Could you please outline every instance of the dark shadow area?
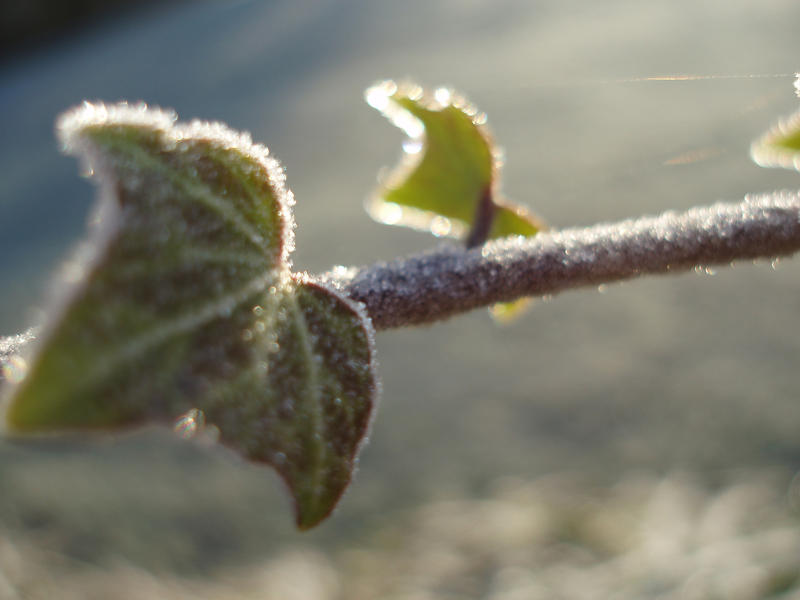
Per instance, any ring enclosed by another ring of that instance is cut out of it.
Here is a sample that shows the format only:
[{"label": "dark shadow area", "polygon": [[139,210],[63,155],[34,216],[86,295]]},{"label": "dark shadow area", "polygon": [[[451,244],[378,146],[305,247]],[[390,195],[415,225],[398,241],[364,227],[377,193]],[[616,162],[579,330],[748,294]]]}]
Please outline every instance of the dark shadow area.
[{"label": "dark shadow area", "polygon": [[12,59],[54,44],[79,33],[86,28],[93,27],[104,22],[118,19],[158,7],[176,3],[181,0],[168,0],[164,1],[144,0],[134,3],[117,0],[71,0],[67,2],[59,0],[31,0],[23,2],[5,2],[0,9],[2,16],[0,20],[0,65]]}]

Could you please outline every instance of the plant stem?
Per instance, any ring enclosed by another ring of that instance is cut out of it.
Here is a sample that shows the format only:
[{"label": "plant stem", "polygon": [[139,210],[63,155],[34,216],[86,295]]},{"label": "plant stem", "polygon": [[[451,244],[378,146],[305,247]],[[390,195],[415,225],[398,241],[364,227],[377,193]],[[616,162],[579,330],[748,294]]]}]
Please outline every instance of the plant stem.
[{"label": "plant stem", "polygon": [[742,202],[694,208],[682,213],[668,212],[661,215],[583,228],[541,233],[532,238],[505,238],[468,251],[454,247],[445,247],[420,255],[357,269],[335,269],[321,277],[338,287],[351,298],[363,303],[377,330],[434,322],[473,309],[526,296],[552,295],[568,289],[592,286],[648,275],[682,272],[700,266],[725,265],[737,260],[770,259],[800,251],[800,195],[796,192],[777,192],[748,198]]},{"label": "plant stem", "polygon": [[[737,260],[770,259],[800,251],[800,194],[796,192],[776,192],[747,198],[739,203],[694,208],[682,213],[668,212],[656,217],[647,217],[588,227],[541,233],[532,238],[505,238],[468,250],[454,246],[445,246],[420,255],[361,268],[337,268],[320,276],[321,280],[335,286],[352,299],[363,303],[376,329],[382,330],[437,321],[474,309],[527,296],[552,295],[568,289],[594,286],[647,275],[677,273],[700,266],[725,265]],[[0,339],[0,366],[34,338],[33,330]]]}]

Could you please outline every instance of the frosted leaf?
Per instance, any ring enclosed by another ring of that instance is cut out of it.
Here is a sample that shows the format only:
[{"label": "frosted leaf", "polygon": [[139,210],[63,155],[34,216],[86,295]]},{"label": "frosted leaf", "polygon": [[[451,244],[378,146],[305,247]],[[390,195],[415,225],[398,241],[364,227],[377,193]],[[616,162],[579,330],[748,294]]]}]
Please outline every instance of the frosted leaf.
[{"label": "frosted leaf", "polygon": [[[385,81],[368,89],[365,95],[367,102],[407,134],[402,161],[381,183],[368,205],[369,214],[378,221],[429,231],[438,237],[451,236],[463,239],[469,247],[482,245],[486,240],[514,235],[532,236],[545,227],[530,211],[501,197],[499,190],[500,154],[485,124],[485,115],[449,88],[438,88],[428,95],[418,85]],[[507,320],[528,303],[520,302],[494,308],[492,315],[501,320]]]},{"label": "frosted leaf", "polygon": [[[519,206],[513,206],[499,197],[499,154],[486,127],[484,115],[452,90],[439,88],[429,95],[416,85],[384,81],[368,89],[365,95],[367,102],[407,134],[402,161],[382,183],[367,208],[376,220],[433,231],[439,235],[453,235],[471,238],[471,245],[480,245],[487,239],[515,234],[533,235],[543,226],[531,213]],[[451,224],[448,232],[441,233],[442,218]],[[487,223],[481,211],[489,213]],[[391,213],[392,219],[385,219]]]},{"label": "frosted leaf", "polygon": [[46,313],[51,316],[30,352],[6,363],[5,428],[12,433],[113,429],[160,422],[189,437],[202,423],[219,431],[219,440],[250,459],[275,466],[295,496],[298,527],[310,528],[330,513],[349,482],[356,454],[367,431],[376,392],[371,324],[360,309],[334,291],[291,273],[288,260],[293,241],[292,196],[284,187],[284,172],[264,147],[218,123],[175,124],[175,114],[139,105],[85,105],[62,116],[57,130],[67,152],[81,156],[102,187],[89,241],[79,248],[58,283],[61,290]]}]

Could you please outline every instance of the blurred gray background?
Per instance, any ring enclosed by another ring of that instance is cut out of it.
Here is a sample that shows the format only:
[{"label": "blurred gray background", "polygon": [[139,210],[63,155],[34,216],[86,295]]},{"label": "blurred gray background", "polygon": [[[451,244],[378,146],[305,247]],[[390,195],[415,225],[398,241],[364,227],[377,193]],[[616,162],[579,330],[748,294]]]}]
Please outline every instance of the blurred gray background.
[{"label": "blurred gray background", "polygon": [[[719,597],[768,597],[796,593],[800,496],[791,481],[800,464],[797,394],[800,266],[787,259],[616,285],[539,301],[518,323],[497,328],[482,310],[435,326],[380,333],[378,348],[384,390],[379,412],[355,482],[332,519],[310,534],[293,532],[288,502],[276,476],[212,448],[177,441],[166,431],[150,431],[111,440],[51,440],[0,444],[0,598],[45,597],[52,588],[86,597],[122,586],[135,597],[213,597],[335,598],[593,598],[606,584],[622,597],[711,597],[696,581],[704,573],[741,575],[743,564],[759,567],[738,596],[708,586]],[[381,78],[411,78],[427,86],[452,85],[487,113],[494,136],[505,150],[503,189],[556,227],[575,226],[715,202],[798,184],[797,173],[759,169],[748,158],[749,143],[798,106],[791,78],[798,66],[800,6],[795,0],[608,0],[262,1],[186,1],[110,16],[61,33],[54,41],[7,48],[0,74],[0,333],[16,333],[37,320],[48,277],[83,233],[94,190],[72,158],[61,156],[51,130],[57,114],[83,100],[138,101],[176,109],[181,117],[221,120],[265,143],[284,164],[297,201],[296,269],[313,272],[416,252],[440,242],[428,235],[372,223],[362,208],[380,169],[398,160],[402,135],[362,101],[363,89]],[[721,497],[735,549],[768,522],[779,528],[786,547],[766,544],[721,554],[717,564],[687,558],[684,537],[663,555],[634,540],[671,540],[676,531],[689,532]],[[672,75],[714,75],[719,77],[667,81],[647,79]],[[642,514],[662,527],[647,538]],[[591,565],[599,575],[581,588],[580,583]],[[730,490],[757,490],[730,499]],[[546,536],[532,524],[551,523]],[[630,591],[620,582],[644,582]]]}]

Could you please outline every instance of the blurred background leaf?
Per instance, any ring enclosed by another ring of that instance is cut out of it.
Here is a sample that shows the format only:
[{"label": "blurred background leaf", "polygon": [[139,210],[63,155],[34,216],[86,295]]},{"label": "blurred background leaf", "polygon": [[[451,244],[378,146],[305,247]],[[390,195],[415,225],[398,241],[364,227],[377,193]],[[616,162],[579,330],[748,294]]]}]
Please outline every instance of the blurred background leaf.
[{"label": "blurred background leaf", "polygon": [[[500,193],[501,157],[486,125],[486,115],[480,112],[456,91],[441,87],[432,92],[410,82],[398,84],[388,79],[367,89],[366,101],[409,136],[403,143],[403,158],[391,173],[384,176],[367,207],[371,216],[379,222],[391,225],[402,225],[430,232],[437,237],[450,236],[460,238],[468,248],[482,245],[489,239],[515,235],[532,236],[545,227],[530,211],[503,198]],[[491,314],[500,321],[507,322],[519,315],[529,301],[523,300],[499,304],[490,308]]]},{"label": "blurred background leaf", "polygon": [[448,235],[461,238],[469,247],[480,245],[488,239],[510,235],[534,235],[542,226],[523,208],[499,203],[499,153],[485,124],[486,116],[454,91],[444,87],[426,91],[415,84],[386,81],[369,88],[366,93],[367,102],[405,132],[408,138],[403,144],[403,158],[393,172],[385,177],[368,208],[373,218],[383,223],[409,226],[429,231],[437,236]]},{"label": "blurred background leaf", "polygon": [[779,167],[800,170],[800,113],[795,113],[789,117],[783,118],[766,133],[751,145],[751,156],[756,163],[765,167]]}]

